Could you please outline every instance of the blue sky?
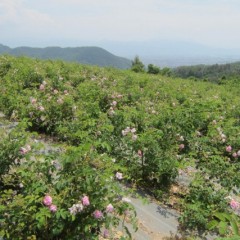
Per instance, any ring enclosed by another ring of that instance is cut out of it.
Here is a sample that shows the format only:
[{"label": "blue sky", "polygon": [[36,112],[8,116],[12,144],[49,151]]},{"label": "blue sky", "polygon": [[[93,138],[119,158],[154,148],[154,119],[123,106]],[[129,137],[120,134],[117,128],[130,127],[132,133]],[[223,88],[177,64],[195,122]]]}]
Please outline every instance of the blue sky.
[{"label": "blue sky", "polygon": [[169,40],[193,42],[199,43],[205,45],[224,48],[239,48],[240,38],[240,0],[40,0],[0,0],[0,43],[14,47],[17,46],[37,46],[41,47],[46,46],[69,46],[90,45],[105,41],[132,42],[136,41],[141,42],[148,41]]}]

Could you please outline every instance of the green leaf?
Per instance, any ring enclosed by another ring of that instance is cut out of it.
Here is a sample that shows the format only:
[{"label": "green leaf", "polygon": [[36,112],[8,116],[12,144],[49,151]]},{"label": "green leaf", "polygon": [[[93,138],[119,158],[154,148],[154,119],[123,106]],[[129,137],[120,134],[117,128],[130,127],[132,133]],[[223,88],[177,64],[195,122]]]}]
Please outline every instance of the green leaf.
[{"label": "green leaf", "polygon": [[237,235],[239,235],[239,231],[237,223],[235,220],[232,220],[230,223],[234,234]]},{"label": "green leaf", "polygon": [[228,219],[229,223],[232,219],[232,216],[228,213],[222,213],[222,217],[223,215],[227,221]]},{"label": "green leaf", "polygon": [[131,234],[129,230],[125,225],[124,228],[124,229],[131,240]]},{"label": "green leaf", "polygon": [[70,220],[75,221],[76,217],[75,215],[71,215],[72,219]]},{"label": "green leaf", "polygon": [[216,226],[217,228],[217,226],[219,222],[217,220],[213,220],[211,221],[207,224],[207,228],[210,230],[214,229]]},{"label": "green leaf", "polygon": [[60,213],[62,218],[65,219],[66,219],[67,215],[68,214],[64,211],[61,211]]},{"label": "green leaf", "polygon": [[218,227],[219,229],[219,233],[222,235],[226,234],[228,225],[227,222],[222,222],[224,221],[220,222]]},{"label": "green leaf", "polygon": [[218,218],[218,219],[224,222],[226,221],[226,219],[224,215],[224,213],[221,213],[217,212],[212,215]]}]

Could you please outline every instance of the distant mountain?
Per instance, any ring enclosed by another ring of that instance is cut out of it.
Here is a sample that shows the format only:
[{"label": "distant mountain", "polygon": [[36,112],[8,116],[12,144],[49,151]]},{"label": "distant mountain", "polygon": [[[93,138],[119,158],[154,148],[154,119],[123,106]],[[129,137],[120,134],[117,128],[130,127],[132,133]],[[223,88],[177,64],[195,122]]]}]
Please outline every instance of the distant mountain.
[{"label": "distant mountain", "polygon": [[226,63],[232,62],[240,60],[240,49],[230,49],[219,48],[211,46],[207,46],[200,44],[192,42],[188,42],[175,40],[148,40],[144,42],[137,41],[133,42],[99,42],[97,45],[106,49],[114,54],[126,57],[132,60],[137,54],[143,62],[146,65],[150,63],[157,65],[161,67],[173,67],[185,65],[207,64]]},{"label": "distant mountain", "polygon": [[24,47],[10,48],[1,44],[0,45],[0,54],[7,54],[17,56],[27,56],[35,58],[46,59],[59,59],[74,62],[78,62],[83,64],[96,65],[104,67],[109,66],[117,68],[124,69],[130,68],[131,64],[131,61],[125,58],[119,57],[114,55],[107,51],[102,48],[96,47],[76,47],[70,48],[52,47],[40,48]]},{"label": "distant mountain", "polygon": [[172,56],[183,57],[194,57],[199,56],[203,57],[210,56],[214,57],[233,56],[240,56],[240,49],[227,49],[209,46],[204,45],[193,42],[180,41],[176,40],[146,40],[148,41],[123,42],[105,41],[99,42],[97,45],[115,54],[128,57],[128,58],[132,58],[136,55],[139,55],[141,59],[141,57],[158,57],[163,56],[168,57]]}]

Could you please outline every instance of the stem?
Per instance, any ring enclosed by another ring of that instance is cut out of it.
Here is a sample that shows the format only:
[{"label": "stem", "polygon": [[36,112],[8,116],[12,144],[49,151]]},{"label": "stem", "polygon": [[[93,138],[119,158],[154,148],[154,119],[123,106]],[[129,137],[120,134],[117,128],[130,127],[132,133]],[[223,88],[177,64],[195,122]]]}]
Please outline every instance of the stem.
[{"label": "stem", "polygon": [[144,164],[143,151],[142,152],[141,160],[142,168],[142,179],[144,179]]}]

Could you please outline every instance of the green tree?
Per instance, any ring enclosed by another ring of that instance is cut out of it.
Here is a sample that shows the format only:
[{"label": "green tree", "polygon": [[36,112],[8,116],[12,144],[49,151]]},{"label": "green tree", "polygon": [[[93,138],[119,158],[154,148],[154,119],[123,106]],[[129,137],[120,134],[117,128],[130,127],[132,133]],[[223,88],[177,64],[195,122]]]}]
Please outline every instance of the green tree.
[{"label": "green tree", "polygon": [[171,74],[171,69],[167,67],[165,67],[161,70],[161,74],[166,76],[170,76]]},{"label": "green tree", "polygon": [[152,64],[149,64],[148,67],[148,71],[147,72],[151,74],[159,74],[160,72],[160,68],[159,67]]},{"label": "green tree", "polygon": [[135,72],[143,72],[145,71],[145,67],[141,60],[140,60],[138,56],[136,56],[132,62],[131,70]]}]

